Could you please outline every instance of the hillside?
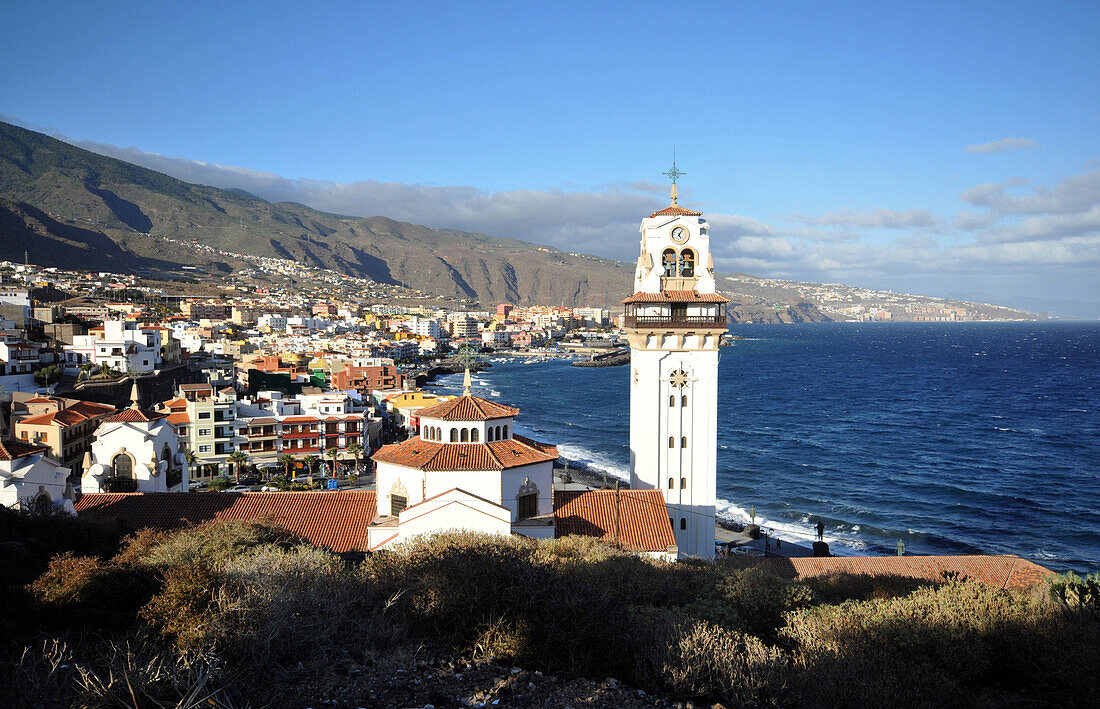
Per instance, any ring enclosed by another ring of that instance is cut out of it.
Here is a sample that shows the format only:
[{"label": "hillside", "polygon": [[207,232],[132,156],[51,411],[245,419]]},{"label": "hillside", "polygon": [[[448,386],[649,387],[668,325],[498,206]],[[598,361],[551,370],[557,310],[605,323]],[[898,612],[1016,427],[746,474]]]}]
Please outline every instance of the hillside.
[{"label": "hillside", "polygon": [[621,299],[632,274],[629,266],[612,260],[573,255],[519,241],[403,223],[383,217],[353,218],[319,212],[299,204],[267,202],[238,190],[225,190],[183,182],[157,172],[93,153],[35,132],[0,122],[0,248],[8,259],[21,260],[25,249],[39,265],[127,270],[144,268],[169,270],[184,265],[209,265],[224,273],[236,266],[231,257],[221,261],[149,235],[196,241],[232,253],[286,258],[343,273],[443,295],[522,304],[612,304]]}]

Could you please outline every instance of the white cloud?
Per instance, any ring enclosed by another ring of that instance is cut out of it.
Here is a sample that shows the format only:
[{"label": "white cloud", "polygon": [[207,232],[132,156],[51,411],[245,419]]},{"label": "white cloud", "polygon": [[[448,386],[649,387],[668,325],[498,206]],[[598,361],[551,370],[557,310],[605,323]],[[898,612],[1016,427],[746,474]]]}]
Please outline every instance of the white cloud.
[{"label": "white cloud", "polygon": [[1038,143],[1032,139],[1020,137],[1013,137],[985,143],[969,145],[965,148],[966,152],[981,154],[1001,153],[1015,150],[1028,149],[1032,149],[1040,147]]},{"label": "white cloud", "polygon": [[938,227],[940,219],[927,211],[914,209],[897,211],[880,208],[869,212],[865,211],[842,210],[828,212],[818,217],[809,217],[797,214],[795,218],[804,223],[818,226],[831,227],[835,226],[863,228],[908,229]]},{"label": "white cloud", "polygon": [[986,207],[1005,214],[1071,213],[1087,211],[1100,202],[1100,168],[1065,178],[1052,187],[1039,185],[1032,188],[1031,193],[1018,196],[1009,194],[1008,190],[1026,185],[1027,181],[1020,178],[1012,178],[1000,183],[983,184],[966,190],[959,195],[961,200],[975,206]]}]

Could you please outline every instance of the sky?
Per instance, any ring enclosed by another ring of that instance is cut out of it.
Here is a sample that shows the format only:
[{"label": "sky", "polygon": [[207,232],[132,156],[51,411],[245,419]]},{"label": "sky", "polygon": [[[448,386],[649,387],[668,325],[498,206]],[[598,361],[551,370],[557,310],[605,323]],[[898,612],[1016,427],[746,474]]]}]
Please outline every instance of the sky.
[{"label": "sky", "polygon": [[1100,3],[555,2],[456,3],[276,2],[8,2],[0,26],[0,118],[186,179],[351,215],[381,215],[431,226],[480,231],[628,261],[637,256],[639,219],[666,203],[673,149],[681,171],[680,202],[706,213],[718,270],[778,278],[830,282],[1006,304],[1066,316],[1100,316]]}]

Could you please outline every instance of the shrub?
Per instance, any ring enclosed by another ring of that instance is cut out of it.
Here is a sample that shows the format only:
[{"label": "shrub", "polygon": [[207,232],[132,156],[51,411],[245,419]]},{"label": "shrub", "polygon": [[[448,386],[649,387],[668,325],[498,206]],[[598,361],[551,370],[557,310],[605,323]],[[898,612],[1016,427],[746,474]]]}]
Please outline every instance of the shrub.
[{"label": "shrub", "polygon": [[220,567],[231,559],[273,546],[286,549],[304,542],[281,527],[268,524],[230,521],[226,522],[210,522],[164,536],[152,535],[140,538],[136,537],[132,543],[148,547],[144,552],[144,563],[165,568],[191,562],[201,562],[213,567]]},{"label": "shrub", "polygon": [[90,557],[78,557],[66,552],[51,561],[46,572],[31,585],[36,598],[43,606],[43,619],[49,626],[64,628],[79,628],[98,631],[113,631],[126,630],[134,624],[138,611],[156,591],[157,581],[149,570]]},{"label": "shrub", "polygon": [[921,588],[939,585],[935,582],[914,577],[900,576],[836,573],[808,578],[805,582],[815,593],[821,602],[833,604],[849,600],[885,599],[905,596]]},{"label": "shrub", "polygon": [[210,490],[217,491],[224,491],[232,484],[228,476],[223,475],[211,479],[207,486]]},{"label": "shrub", "polygon": [[717,580],[713,587],[700,594],[687,610],[693,615],[724,627],[761,637],[774,639],[783,622],[784,613],[811,605],[815,599],[812,589],[805,583],[782,578],[769,566],[755,565],[743,569],[731,571]]},{"label": "shrub", "polygon": [[181,650],[212,649],[217,637],[217,615],[212,608],[214,594],[225,578],[212,564],[200,559],[190,559],[175,563],[164,570],[162,589],[140,610],[140,615],[162,634],[173,640]]}]

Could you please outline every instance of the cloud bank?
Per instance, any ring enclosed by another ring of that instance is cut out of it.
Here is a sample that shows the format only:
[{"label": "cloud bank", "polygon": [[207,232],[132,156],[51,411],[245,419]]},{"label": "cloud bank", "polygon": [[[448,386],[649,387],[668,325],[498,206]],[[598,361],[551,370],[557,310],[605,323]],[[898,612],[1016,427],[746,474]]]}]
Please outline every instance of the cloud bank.
[{"label": "cloud bank", "polygon": [[[749,216],[706,212],[718,269],[796,280],[825,281],[968,298],[975,290],[1002,303],[1027,306],[1031,299],[1083,301],[1086,312],[1073,313],[1100,317],[1100,168],[1093,168],[1049,185],[1033,185],[1022,177],[970,187],[958,195],[962,207],[956,215],[940,215],[918,208],[857,210],[840,208],[817,215],[793,214],[764,221]],[[438,186],[365,180],[347,183],[289,178],[248,169],[163,156],[139,150],[86,142],[74,142],[87,149],[138,164],[187,181],[225,188],[241,188],[266,200],[300,202],[316,209],[353,216],[383,216],[434,227],[459,229],[521,239],[562,249],[630,261],[637,252],[639,218],[665,203],[665,186],[646,182],[617,183],[590,190],[519,190],[489,192],[468,186]],[[1030,138],[1012,138],[966,148],[969,152],[990,153],[1037,146]]]}]

